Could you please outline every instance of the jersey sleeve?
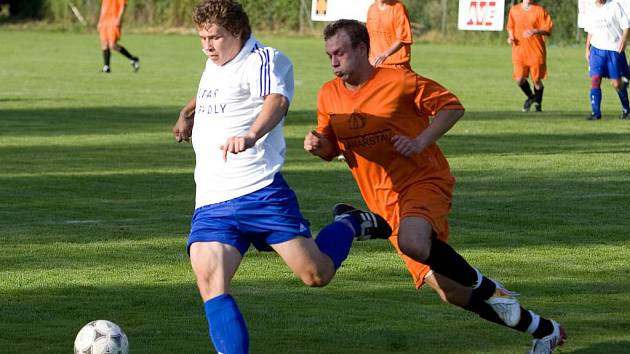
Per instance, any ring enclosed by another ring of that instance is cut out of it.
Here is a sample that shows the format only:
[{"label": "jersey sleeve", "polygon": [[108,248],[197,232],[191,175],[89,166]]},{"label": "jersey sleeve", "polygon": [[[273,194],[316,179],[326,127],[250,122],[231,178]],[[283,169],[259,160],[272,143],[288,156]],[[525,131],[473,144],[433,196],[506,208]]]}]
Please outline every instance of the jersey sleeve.
[{"label": "jersey sleeve", "polygon": [[252,96],[257,97],[264,97],[271,94],[280,94],[286,97],[291,102],[294,94],[294,83],[293,66],[290,60],[287,56],[275,49],[270,47],[262,47],[254,50],[250,56],[248,66],[248,79]]},{"label": "jersey sleeve", "polygon": [[433,117],[439,112],[443,110],[463,110],[464,108],[456,96],[445,88],[436,82],[418,75],[416,75],[416,96],[414,102],[418,111]]},{"label": "jersey sleeve", "polygon": [[396,38],[402,42],[406,44],[413,44],[411,25],[409,20],[409,16],[407,10],[402,3],[398,3],[394,8],[395,14],[395,24]]},{"label": "jersey sleeve", "polygon": [[512,8],[511,8],[508,14],[508,19],[507,23],[506,30],[513,33],[514,35],[514,29],[515,25],[514,20],[514,12]]},{"label": "jersey sleeve", "polygon": [[543,8],[541,12],[541,15],[538,22],[538,29],[540,29],[551,34],[551,33],[553,29],[553,22],[551,17],[549,13]]}]

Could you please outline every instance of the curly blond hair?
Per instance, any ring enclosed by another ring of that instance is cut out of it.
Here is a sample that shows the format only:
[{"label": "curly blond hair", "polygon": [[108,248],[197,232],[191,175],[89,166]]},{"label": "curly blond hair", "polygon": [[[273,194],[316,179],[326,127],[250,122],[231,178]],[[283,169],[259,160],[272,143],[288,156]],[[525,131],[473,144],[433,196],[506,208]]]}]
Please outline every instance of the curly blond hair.
[{"label": "curly blond hair", "polygon": [[251,35],[251,28],[248,17],[241,4],[233,0],[204,0],[194,8],[192,19],[198,28],[206,28],[214,24],[223,27],[233,35],[238,36],[245,42]]}]

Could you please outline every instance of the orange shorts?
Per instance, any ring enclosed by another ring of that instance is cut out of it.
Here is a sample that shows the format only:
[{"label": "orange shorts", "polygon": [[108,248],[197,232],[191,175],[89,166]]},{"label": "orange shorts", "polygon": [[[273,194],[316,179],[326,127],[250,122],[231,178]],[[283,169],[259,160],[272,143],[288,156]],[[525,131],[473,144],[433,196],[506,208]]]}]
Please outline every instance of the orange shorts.
[{"label": "orange shorts", "polygon": [[413,185],[399,195],[398,210],[393,215],[392,220],[387,220],[395,231],[389,239],[404,262],[413,279],[415,286],[418,288],[424,284],[424,278],[430,270],[429,266],[414,260],[402,253],[398,245],[398,229],[401,218],[413,216],[424,218],[432,224],[433,231],[437,238],[446,242],[448,239],[448,216],[451,209],[453,185],[446,183],[439,185],[432,183]]},{"label": "orange shorts", "polygon": [[103,46],[106,45],[111,48],[120,40],[121,34],[120,27],[114,26],[101,26],[99,30],[100,39]]},{"label": "orange shorts", "polygon": [[523,64],[519,63],[513,63],[513,79],[518,80],[524,78],[528,78],[531,74],[531,79],[535,82],[543,79],[547,79],[547,69],[546,64],[528,65]]}]

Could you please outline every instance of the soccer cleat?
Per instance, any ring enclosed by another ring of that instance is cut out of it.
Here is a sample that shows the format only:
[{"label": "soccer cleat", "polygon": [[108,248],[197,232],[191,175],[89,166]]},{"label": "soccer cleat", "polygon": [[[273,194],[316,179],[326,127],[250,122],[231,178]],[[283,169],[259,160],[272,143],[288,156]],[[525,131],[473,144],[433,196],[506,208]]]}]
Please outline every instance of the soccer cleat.
[{"label": "soccer cleat", "polygon": [[140,65],[139,58],[136,57],[134,60],[132,60],[131,64],[134,71],[134,72],[138,72],[140,68]]},{"label": "soccer cleat", "polygon": [[492,307],[492,308],[506,325],[510,327],[514,327],[519,323],[521,314],[521,308],[519,302],[515,297],[519,293],[512,292],[504,288],[502,284],[494,280],[493,281],[496,285],[495,293],[488,299],[484,301]]},{"label": "soccer cleat", "polygon": [[598,120],[602,119],[601,118],[601,115],[596,115],[593,113],[592,113],[585,119],[593,121]]},{"label": "soccer cleat", "polygon": [[529,112],[530,110],[531,105],[534,103],[534,98],[532,97],[526,99],[523,105],[523,107],[522,111],[525,112]]},{"label": "soccer cleat", "polygon": [[368,211],[364,211],[347,204],[340,203],[333,206],[333,220],[338,221],[347,218],[352,218],[357,223],[360,225],[360,230],[355,230],[357,240],[382,239],[386,239],[391,235],[392,230],[386,220],[379,215]]},{"label": "soccer cleat", "polygon": [[101,71],[103,73],[111,73],[111,69],[110,66],[106,65],[104,65]]},{"label": "soccer cleat", "polygon": [[534,339],[531,351],[528,353],[533,354],[551,354],[555,348],[562,345],[567,338],[566,332],[564,330],[555,320],[551,320],[553,327],[553,332],[545,337],[538,339]]},{"label": "soccer cleat", "polygon": [[619,117],[619,119],[626,120],[626,119],[630,119],[630,111],[622,111]]},{"label": "soccer cleat", "polygon": [[534,103],[535,112],[542,112],[542,107],[541,103]]}]

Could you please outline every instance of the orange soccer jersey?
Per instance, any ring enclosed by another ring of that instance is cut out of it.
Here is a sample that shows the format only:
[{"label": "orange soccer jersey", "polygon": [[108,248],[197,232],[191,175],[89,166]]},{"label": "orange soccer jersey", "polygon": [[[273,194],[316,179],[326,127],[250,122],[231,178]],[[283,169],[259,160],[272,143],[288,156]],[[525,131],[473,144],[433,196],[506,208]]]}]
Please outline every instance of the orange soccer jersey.
[{"label": "orange soccer jersey", "polygon": [[512,60],[515,65],[524,65],[529,66],[544,65],[546,62],[546,49],[544,37],[539,35],[535,35],[528,38],[524,38],[524,34],[527,30],[538,29],[551,33],[553,26],[552,20],[549,14],[542,6],[531,3],[526,11],[521,4],[515,5],[511,7],[508,17],[507,30],[513,34],[515,41],[512,50]]},{"label": "orange soccer jersey", "polygon": [[409,66],[411,52],[412,36],[411,27],[407,10],[402,3],[397,1],[391,5],[386,6],[384,10],[380,10],[376,2],[370,6],[368,10],[366,26],[370,37],[370,61],[390,48],[398,40],[404,44],[402,48],[387,58],[381,65],[387,67],[388,65],[397,66]]},{"label": "orange soccer jersey", "polygon": [[101,11],[99,21],[99,25],[103,27],[112,26],[118,26],[121,15],[124,8],[128,0],[102,0]]},{"label": "orange soccer jersey", "polygon": [[394,234],[390,239],[407,265],[417,286],[421,286],[428,267],[403,255],[398,248],[397,237],[399,221],[402,216],[422,216],[430,221],[439,238],[446,240],[448,236],[447,218],[450,208],[454,179],[444,156],[438,146],[433,144],[417,155],[406,157],[395,151],[391,140],[394,135],[417,136],[430,125],[429,117],[444,109],[463,109],[457,97],[435,82],[412,72],[387,68],[376,68],[372,77],[356,91],[349,91],[340,78],[327,82],[318,93],[318,132],[335,144],[339,152],[343,153],[365,201],[370,210],[383,216],[393,228]]}]

